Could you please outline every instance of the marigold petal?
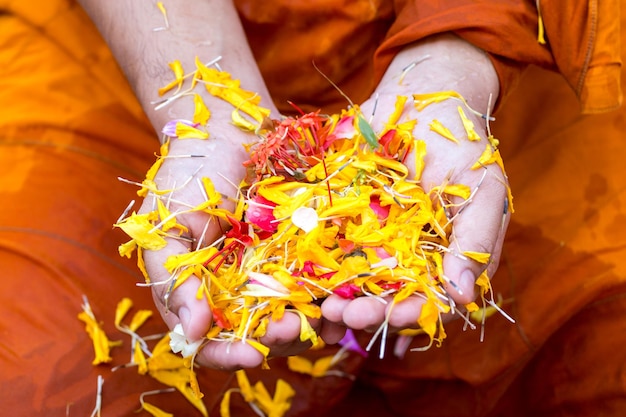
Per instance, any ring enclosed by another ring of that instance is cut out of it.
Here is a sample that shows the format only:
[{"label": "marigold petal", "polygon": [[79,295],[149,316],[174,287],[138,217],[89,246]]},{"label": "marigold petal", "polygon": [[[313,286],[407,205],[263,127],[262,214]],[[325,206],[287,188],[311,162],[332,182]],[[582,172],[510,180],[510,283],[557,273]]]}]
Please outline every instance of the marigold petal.
[{"label": "marigold petal", "polygon": [[452,132],[439,121],[437,119],[433,119],[429,126],[431,130],[437,133],[447,139],[458,144],[459,142],[457,138],[452,134]]}]

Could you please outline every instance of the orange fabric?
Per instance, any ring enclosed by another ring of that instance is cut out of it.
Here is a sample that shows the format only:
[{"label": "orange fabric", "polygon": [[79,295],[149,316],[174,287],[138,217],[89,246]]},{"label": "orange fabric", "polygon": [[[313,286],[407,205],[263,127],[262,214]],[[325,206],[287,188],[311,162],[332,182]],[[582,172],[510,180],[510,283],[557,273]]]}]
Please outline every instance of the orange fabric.
[{"label": "orange fabric", "polygon": [[[346,104],[308,64],[313,59],[323,72],[339,82],[356,102],[365,98],[373,86],[375,78],[398,47],[432,33],[451,30],[491,52],[509,96],[493,126],[500,140],[517,204],[494,289],[506,299],[504,308],[516,318],[515,326],[496,315],[487,322],[485,343],[478,342],[478,332],[463,332],[460,323],[450,325],[444,346],[422,353],[408,353],[404,361],[371,358],[366,363],[354,355],[342,367],[360,377],[352,393],[331,412],[325,410],[343,397],[351,381],[334,376],[315,380],[285,371],[284,360],[272,361],[272,372],[252,371],[251,380],[263,379],[271,392],[277,377],[287,378],[299,391],[291,415],[395,415],[623,415],[626,410],[626,334],[622,317],[626,312],[625,216],[626,182],[622,163],[625,110],[591,117],[580,117],[577,93],[588,110],[613,107],[617,91],[616,27],[608,2],[601,5],[593,20],[588,13],[594,2],[575,16],[542,7],[551,49],[536,44],[536,10],[533,2],[500,2],[490,10],[486,2],[454,2],[461,7],[435,7],[435,2],[396,2],[276,1],[274,6],[243,0],[238,3],[258,59],[277,100],[302,100],[319,92],[308,104],[334,110]],[[150,293],[134,285],[142,279],[134,264],[117,256],[117,246],[124,238],[110,227],[135,194],[135,189],[116,180],[118,176],[140,181],[159,143],[102,40],[79,8],[71,0],[24,2],[0,0],[0,127],[0,262],[4,271],[0,296],[0,403],[15,416],[58,415],[88,415],[94,406],[97,374],[104,375],[103,415],[129,415],[139,408],[138,394],[162,386],[128,368],[112,372],[109,366],[92,367],[92,347],[77,317],[84,294],[112,337],[123,339],[112,327],[114,306],[122,296],[130,296],[140,308],[152,308]],[[217,416],[221,394],[235,383],[230,375],[204,370],[199,375],[208,408]],[[178,393],[150,398],[156,404],[177,415],[195,415]],[[579,30],[585,40],[596,39],[586,63],[558,45],[577,45]],[[557,75],[532,68],[519,82],[523,88],[510,90],[521,67],[530,62],[561,71],[571,87]],[[232,415],[253,415],[238,398]],[[128,361],[126,349],[114,349],[114,364]],[[165,330],[157,317],[148,323],[146,333]],[[312,14],[313,3],[327,11],[321,20]],[[260,37],[263,33],[279,43],[273,50]],[[302,86],[294,98],[287,94],[295,84]],[[323,37],[325,27],[332,27],[334,37]],[[569,30],[565,16],[577,18]],[[289,68],[283,79],[276,75]]]},{"label": "orange fabric", "polygon": [[[619,0],[579,2],[563,1],[540,2],[547,45],[538,44],[538,10],[536,0],[511,0],[495,2],[486,0],[423,1],[419,0],[351,0],[339,1],[278,0],[272,2],[272,6],[252,0],[237,0],[252,47],[280,110],[292,111],[286,100],[292,100],[306,108],[340,109],[347,103],[309,63],[313,62],[357,103],[365,100],[399,48],[430,35],[445,32],[453,32],[489,53],[500,77],[502,102],[514,87],[524,68],[530,64],[560,72],[580,99],[583,112],[592,113],[613,109],[621,104],[619,38]],[[296,82],[306,78],[306,83]]]}]

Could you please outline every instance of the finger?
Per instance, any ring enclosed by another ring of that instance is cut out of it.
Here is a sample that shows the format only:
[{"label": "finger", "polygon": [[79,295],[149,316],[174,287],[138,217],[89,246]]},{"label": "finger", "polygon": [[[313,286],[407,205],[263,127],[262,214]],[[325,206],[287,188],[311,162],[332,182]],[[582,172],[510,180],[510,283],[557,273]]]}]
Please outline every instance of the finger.
[{"label": "finger", "polygon": [[201,282],[194,276],[188,278],[175,289],[177,276],[169,273],[164,266],[165,262],[169,256],[189,252],[186,243],[171,239],[166,247],[158,251],[144,251],[144,260],[149,276],[154,284],[152,287],[155,304],[167,325],[171,330],[178,322],[182,325],[184,333],[188,340],[193,341],[202,339],[208,331],[212,322],[212,314],[205,298],[198,299],[196,295]]},{"label": "finger", "polygon": [[370,330],[378,328],[385,318],[386,305],[379,300],[372,297],[358,297],[347,304],[343,312],[343,321],[347,327],[357,330],[361,330],[365,329]]},{"label": "finger", "polygon": [[262,353],[250,345],[240,341],[235,342],[225,341],[209,341],[201,350],[196,357],[195,362],[203,366],[215,369],[230,371],[246,368],[254,368],[262,364],[264,358]]},{"label": "finger", "polygon": [[[269,321],[265,335],[261,337],[261,342],[268,346],[282,345],[291,343],[295,340],[299,340],[301,327],[301,319],[299,315],[286,311],[282,318],[279,320],[271,320]],[[315,320],[312,325],[316,326],[319,324],[319,320]]]},{"label": "finger", "polygon": [[327,320],[323,320],[321,328],[319,335],[325,343],[330,344],[330,345],[339,343],[346,335],[347,328],[344,326]]},{"label": "finger", "polygon": [[[501,171],[494,167],[486,167],[486,175],[469,203],[463,206],[454,219],[452,236],[449,247],[450,251],[445,254],[443,259],[444,281],[444,287],[455,302],[461,304],[466,304],[475,300],[476,295],[475,282],[479,275],[487,268],[490,273],[494,272],[499,262],[504,236],[508,223],[509,215],[506,209],[507,194]],[[479,263],[462,254],[467,251],[491,254],[488,264]]]},{"label": "finger", "polygon": [[328,321],[338,324],[345,324],[343,320],[343,315],[345,309],[352,300],[347,299],[335,294],[332,294],[323,301],[321,305],[322,316]]},{"label": "finger", "polygon": [[418,320],[425,301],[423,297],[415,296],[411,296],[397,303],[390,303],[386,311],[389,317],[388,321],[390,326],[395,329],[414,328],[418,328]]}]

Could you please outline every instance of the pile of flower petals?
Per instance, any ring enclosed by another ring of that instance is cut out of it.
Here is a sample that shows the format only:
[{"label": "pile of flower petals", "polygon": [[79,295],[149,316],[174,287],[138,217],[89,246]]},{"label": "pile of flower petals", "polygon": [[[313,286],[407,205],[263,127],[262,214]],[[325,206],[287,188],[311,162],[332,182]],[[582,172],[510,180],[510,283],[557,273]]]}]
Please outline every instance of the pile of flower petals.
[{"label": "pile of flower petals", "polygon": [[[165,264],[173,279],[172,291],[192,275],[202,282],[197,297],[206,299],[213,313],[213,325],[206,338],[214,340],[244,340],[267,355],[268,349],[260,343],[270,319],[279,320],[286,310],[299,314],[302,322],[300,340],[319,344],[318,337],[306,319],[321,317],[319,301],[333,293],[348,298],[367,296],[398,302],[419,293],[426,303],[416,324],[432,339],[439,342],[446,336],[439,316],[452,308],[442,285],[446,279],[443,273],[442,260],[449,243],[451,221],[448,216],[451,198],[467,200],[473,191],[464,185],[447,184],[425,191],[419,183],[427,145],[411,135],[415,121],[399,122],[399,112],[393,113],[383,132],[376,134],[355,106],[328,117],[315,112],[273,122],[273,127],[261,135],[258,142],[249,148],[250,158],[245,164],[252,175],[240,185],[239,202],[231,213],[220,207],[221,199],[208,178],[202,179],[208,200],[196,209],[229,222],[232,227],[212,245],[185,254],[172,256]],[[166,193],[161,193],[159,209],[141,218],[134,214],[117,224],[133,239],[120,247],[120,252],[128,257],[134,249],[155,249],[154,241],[146,238],[146,232],[158,237],[164,230],[153,231],[157,224],[181,232],[185,226],[178,225],[161,200],[166,201]],[[465,256],[485,263],[490,255],[464,252]],[[410,156],[417,172],[410,177],[406,162]],[[489,278],[483,275],[478,281],[485,291],[489,288]],[[407,97],[398,97],[397,109],[403,107]],[[467,309],[477,309],[473,303]]]}]

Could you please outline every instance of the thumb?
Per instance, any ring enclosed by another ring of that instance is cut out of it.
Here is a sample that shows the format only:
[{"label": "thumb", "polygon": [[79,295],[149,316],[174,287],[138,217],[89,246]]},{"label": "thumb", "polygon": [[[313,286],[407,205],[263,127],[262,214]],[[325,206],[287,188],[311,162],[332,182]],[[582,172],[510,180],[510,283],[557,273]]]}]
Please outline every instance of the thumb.
[{"label": "thumb", "polygon": [[200,280],[193,275],[186,278],[180,275],[180,271],[169,272],[164,265],[168,257],[189,252],[186,243],[173,239],[169,239],[166,247],[157,251],[144,251],[144,260],[146,268],[152,283],[152,294],[156,307],[169,328],[173,329],[177,324],[181,324],[185,335],[189,341],[201,340],[209,330],[212,322],[212,313],[208,304],[204,297],[198,298],[198,294],[201,284]]},{"label": "thumb", "polygon": [[[508,211],[506,185],[501,181],[501,177],[497,178],[491,174],[492,170],[487,170],[486,175],[473,197],[461,206],[454,219],[451,239],[448,252],[444,256],[443,260],[444,280],[444,288],[457,304],[467,304],[475,300],[477,293],[475,285],[476,279],[486,270],[489,277],[495,273],[500,259],[503,242],[510,215]],[[486,260],[472,256],[471,252],[490,255]]]}]

